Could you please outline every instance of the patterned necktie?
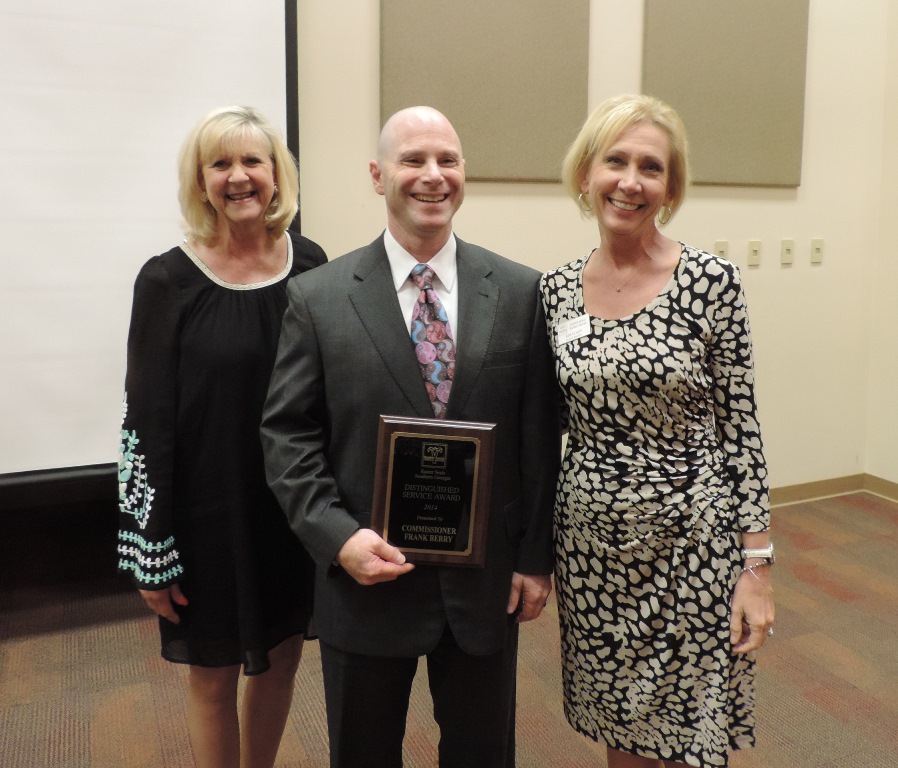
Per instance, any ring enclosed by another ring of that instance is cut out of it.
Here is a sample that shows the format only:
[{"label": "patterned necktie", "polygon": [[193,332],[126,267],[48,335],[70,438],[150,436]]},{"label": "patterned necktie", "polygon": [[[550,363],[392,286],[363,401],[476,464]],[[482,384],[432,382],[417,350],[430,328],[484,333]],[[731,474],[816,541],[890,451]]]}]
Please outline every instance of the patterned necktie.
[{"label": "patterned necktie", "polygon": [[411,335],[426,387],[436,418],[445,418],[446,411],[455,370],[455,346],[446,311],[440,299],[432,288],[433,271],[427,264],[419,264],[411,271],[411,278],[420,291],[412,316]]}]

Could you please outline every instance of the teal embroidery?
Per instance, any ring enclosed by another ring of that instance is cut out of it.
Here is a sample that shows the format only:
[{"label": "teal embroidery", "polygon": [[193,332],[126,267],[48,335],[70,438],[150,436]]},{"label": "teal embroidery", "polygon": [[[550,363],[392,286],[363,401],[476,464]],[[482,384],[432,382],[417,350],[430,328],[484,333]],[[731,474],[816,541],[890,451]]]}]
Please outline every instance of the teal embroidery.
[{"label": "teal embroidery", "polygon": [[184,570],[179,561],[179,553],[174,547],[174,538],[170,537],[162,542],[149,541],[139,534],[127,531],[119,531],[119,540],[118,551],[120,558],[118,565],[120,570],[132,572],[134,576],[141,584],[154,585],[168,583],[183,575]]},{"label": "teal embroidery", "polygon": [[[155,491],[149,484],[145,464],[145,455],[136,453],[136,448],[140,441],[135,430],[127,430],[123,428],[120,432],[121,444],[118,463],[119,505],[122,513],[133,516],[141,529],[146,528],[151,510]],[[127,412],[127,392],[123,404],[123,423]]]},{"label": "teal embroidery", "polygon": [[[184,570],[180,562],[180,555],[174,547],[174,538],[170,536],[162,542],[150,541],[139,533],[127,530],[120,530],[118,536],[119,570],[130,571],[140,585],[151,586],[165,585],[183,576]],[[121,445],[118,464],[119,504],[121,513],[132,516],[142,532],[148,526],[156,489],[149,485],[145,455],[136,452],[140,441],[135,430],[124,430],[124,423],[128,408],[126,393],[123,403],[122,426],[120,433]]]}]

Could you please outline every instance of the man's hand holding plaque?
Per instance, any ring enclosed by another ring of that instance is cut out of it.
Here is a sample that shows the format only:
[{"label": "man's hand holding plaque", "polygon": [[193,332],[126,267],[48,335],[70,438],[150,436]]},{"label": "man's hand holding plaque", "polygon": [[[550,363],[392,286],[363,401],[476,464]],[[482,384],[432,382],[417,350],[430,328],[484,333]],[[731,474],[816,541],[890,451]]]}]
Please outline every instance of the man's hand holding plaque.
[{"label": "man's hand holding plaque", "polygon": [[371,529],[359,528],[344,544],[337,555],[337,563],[359,583],[366,586],[386,581],[392,581],[413,569],[414,565],[407,562],[402,552],[388,543]]}]

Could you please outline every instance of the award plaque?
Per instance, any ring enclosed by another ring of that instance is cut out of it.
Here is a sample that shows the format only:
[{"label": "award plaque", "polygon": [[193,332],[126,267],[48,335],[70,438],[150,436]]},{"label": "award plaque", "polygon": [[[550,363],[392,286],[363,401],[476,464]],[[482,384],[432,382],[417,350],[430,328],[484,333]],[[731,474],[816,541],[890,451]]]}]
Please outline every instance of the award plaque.
[{"label": "award plaque", "polygon": [[404,553],[410,562],[441,565],[483,567],[493,464],[495,424],[387,416],[380,416],[371,528]]}]

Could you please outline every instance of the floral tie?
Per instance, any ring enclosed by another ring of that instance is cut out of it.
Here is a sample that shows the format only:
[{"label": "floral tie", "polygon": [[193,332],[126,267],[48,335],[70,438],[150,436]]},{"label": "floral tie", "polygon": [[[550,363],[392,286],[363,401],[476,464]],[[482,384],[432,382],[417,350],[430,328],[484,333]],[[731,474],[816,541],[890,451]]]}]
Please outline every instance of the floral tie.
[{"label": "floral tie", "polygon": [[445,418],[446,411],[455,370],[455,346],[446,311],[440,299],[432,288],[433,271],[427,264],[419,264],[411,271],[411,279],[421,291],[413,310],[411,326],[411,336],[434,413],[437,418]]}]

